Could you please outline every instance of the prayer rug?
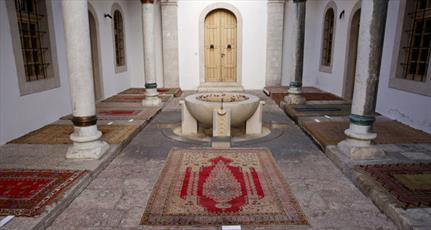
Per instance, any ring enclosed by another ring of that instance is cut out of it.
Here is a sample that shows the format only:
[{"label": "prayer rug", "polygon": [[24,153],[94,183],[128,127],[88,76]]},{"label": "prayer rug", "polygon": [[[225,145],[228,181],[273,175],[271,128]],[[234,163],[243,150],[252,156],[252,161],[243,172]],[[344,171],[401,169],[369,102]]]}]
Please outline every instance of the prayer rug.
[{"label": "prayer rug", "polygon": [[69,188],[80,178],[88,172],[84,171],[60,170],[44,170],[22,169],[0,169],[0,216],[6,215],[25,216],[30,217],[38,215],[42,213],[47,205],[51,204],[54,201]]},{"label": "prayer rug", "polygon": [[[181,96],[182,92],[180,88],[159,88],[156,90],[160,93],[167,94],[171,94],[175,96],[173,97],[177,97]],[[118,93],[121,94],[145,94],[145,88],[130,88]]]},{"label": "prayer rug", "polygon": [[289,105],[285,106],[285,110],[289,117],[291,117],[294,121],[298,122],[299,118],[304,117],[322,116],[326,115],[331,116],[346,116],[350,115],[351,104],[306,104],[304,105]]},{"label": "prayer rug", "polygon": [[[390,120],[376,120],[372,129],[377,133],[377,138],[372,142],[375,144],[406,144],[427,143],[431,143],[431,135],[419,130],[415,129],[396,121]],[[301,126],[324,150],[329,145],[335,145],[346,138],[344,132],[349,126],[349,120],[345,119],[344,121],[323,121],[319,122],[313,121],[302,122]]]},{"label": "prayer rug", "polygon": [[[159,107],[145,107],[142,109],[122,109],[118,108],[114,109],[97,109],[97,116],[98,120],[127,120],[131,119],[138,120],[149,120],[153,117],[159,112],[161,108]],[[68,115],[61,118],[63,120],[70,120],[74,117],[72,115]]]},{"label": "prayer rug", "polygon": [[[324,92],[303,92],[303,94],[302,94],[307,101],[342,101],[343,99],[337,96],[330,93]],[[288,93],[274,92],[270,94],[271,98],[276,102],[277,105],[281,104],[279,103],[284,100],[284,97],[288,95]]]},{"label": "prayer rug", "polygon": [[158,88],[157,91],[162,94],[171,94],[175,97],[180,97],[182,94],[182,90],[179,88]]},{"label": "prayer rug", "polygon": [[357,166],[357,170],[365,173],[370,176],[389,192],[394,198],[399,201],[400,205],[405,208],[431,207],[431,163],[419,163],[417,164],[395,164],[373,165],[363,165]]},{"label": "prayer rug", "polygon": [[119,93],[120,94],[145,94],[145,88],[131,88],[127,89]]},{"label": "prayer rug", "polygon": [[[133,103],[142,102],[142,100],[146,97],[143,95],[115,95],[113,96],[108,98],[102,101],[103,102],[108,102]],[[163,101],[161,102],[166,102],[173,96],[169,95],[161,95],[157,96]]]},{"label": "prayer rug", "polygon": [[[41,128],[9,142],[9,143],[14,144],[73,144],[69,136],[74,130],[73,125],[65,125],[51,124],[53,125],[48,125]],[[102,132],[102,139],[110,144],[119,144],[131,137],[134,133],[138,131],[139,125],[120,125],[114,124],[112,125],[97,125],[98,129]]]},{"label": "prayer rug", "polygon": [[308,101],[315,101],[330,100],[343,100],[343,99],[333,94],[326,92],[304,92],[303,94],[304,98]]},{"label": "prayer rug", "polygon": [[279,168],[268,149],[226,149],[194,148],[192,149],[172,149],[165,165],[148,201],[146,209],[141,221],[142,225],[182,225],[215,226],[236,224],[241,225],[295,224],[308,224],[307,220],[294,196],[291,192]]},{"label": "prayer rug", "polygon": [[[268,87],[264,87],[263,92],[268,96],[272,95],[273,94],[287,94],[289,87],[287,86],[266,86]],[[319,89],[314,87],[310,87],[306,86],[307,87],[302,87],[303,92],[306,93],[314,93],[323,92]]]}]

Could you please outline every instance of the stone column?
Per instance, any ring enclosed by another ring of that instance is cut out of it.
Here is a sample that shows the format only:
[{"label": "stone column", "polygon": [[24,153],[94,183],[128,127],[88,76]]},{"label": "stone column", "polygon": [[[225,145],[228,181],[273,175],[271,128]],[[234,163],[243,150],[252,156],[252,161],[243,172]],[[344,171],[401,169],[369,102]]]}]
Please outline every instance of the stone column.
[{"label": "stone column", "polygon": [[291,28],[291,32],[295,34],[295,46],[293,59],[294,61],[294,80],[290,82],[288,94],[283,100],[288,104],[301,104],[305,103],[305,99],[302,95],[302,83],[303,67],[304,45],[305,26],[306,6],[306,0],[293,0],[295,9],[295,22]]},{"label": "stone column", "polygon": [[146,88],[145,99],[141,102],[145,106],[156,106],[160,104],[161,100],[158,96],[156,79],[155,62],[156,57],[155,54],[154,29],[154,4],[153,0],[141,0],[142,4],[143,30],[144,53],[144,57],[145,87]]},{"label": "stone column", "polygon": [[358,43],[358,49],[355,78],[354,93],[352,103],[352,113],[350,116],[350,128],[344,131],[348,138],[337,145],[341,151],[347,154],[353,159],[364,159],[375,158],[384,156],[384,152],[374,147],[370,146],[371,141],[377,137],[376,133],[371,132],[371,128],[375,120],[375,106],[383,45],[388,0],[369,0],[361,2],[361,10],[360,27]]},{"label": "stone column", "polygon": [[163,69],[164,78],[164,87],[179,87],[179,70],[178,47],[178,33],[177,0],[162,0],[161,3],[162,25],[163,56],[164,70]]},{"label": "stone column", "polygon": [[267,6],[268,17],[267,24],[267,33],[266,72],[266,86],[277,86],[281,85],[282,65],[283,57],[282,55],[284,50],[279,47],[283,47],[283,40],[284,8],[285,0],[269,0]]},{"label": "stone column", "polygon": [[87,0],[76,0],[72,1],[66,0],[62,0],[62,9],[64,25],[67,57],[70,85],[73,109],[73,116],[74,132],[69,136],[74,143],[68,150],[66,154],[66,158],[83,158],[98,159],[108,149],[109,145],[100,140],[102,133],[98,130],[96,125],[97,121],[95,105],[93,82],[89,25],[88,12],[88,4]]}]

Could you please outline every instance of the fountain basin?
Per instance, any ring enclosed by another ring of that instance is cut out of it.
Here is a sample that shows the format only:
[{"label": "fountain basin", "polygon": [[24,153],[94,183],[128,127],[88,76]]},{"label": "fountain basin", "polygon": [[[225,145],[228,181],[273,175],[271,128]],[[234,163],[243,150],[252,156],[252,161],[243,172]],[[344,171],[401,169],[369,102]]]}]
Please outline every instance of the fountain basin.
[{"label": "fountain basin", "polygon": [[259,105],[259,98],[253,95],[242,93],[209,93],[200,93],[187,96],[184,100],[186,106],[190,113],[197,121],[206,126],[211,126],[213,122],[213,109],[220,109],[223,100],[223,108],[231,110],[231,126],[240,126],[244,124],[255,112]]}]

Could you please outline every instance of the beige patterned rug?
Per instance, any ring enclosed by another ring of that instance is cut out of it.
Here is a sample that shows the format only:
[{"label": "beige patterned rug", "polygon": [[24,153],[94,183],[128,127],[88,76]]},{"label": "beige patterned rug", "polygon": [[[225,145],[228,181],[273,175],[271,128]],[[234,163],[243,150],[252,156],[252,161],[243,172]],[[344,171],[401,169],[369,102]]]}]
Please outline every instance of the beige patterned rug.
[{"label": "beige patterned rug", "polygon": [[[179,88],[158,88],[157,91],[162,94],[171,94],[175,96],[173,97],[177,97],[181,96],[182,92],[183,91]],[[121,94],[145,94],[145,88],[130,88],[118,93]]]},{"label": "beige patterned rug", "polygon": [[[97,109],[97,116],[98,120],[128,120],[132,119],[137,120],[149,120],[153,117],[160,111],[161,107],[145,107],[142,109],[132,109],[124,108],[106,109],[108,108],[101,109]],[[70,120],[74,117],[72,115],[68,115],[61,118],[63,120]]]},{"label": "beige patterned rug", "polygon": [[[41,128],[9,142],[9,143],[14,144],[73,144],[69,137],[73,130],[73,125],[65,125],[51,124],[53,125],[48,125]],[[131,137],[134,133],[138,131],[139,125],[98,125],[98,129],[102,132],[102,139],[110,144],[119,144]]]},{"label": "beige patterned rug", "polygon": [[[104,100],[101,102],[113,102],[128,103],[132,103],[143,102],[141,101],[146,98],[145,97],[144,95],[123,95],[119,94],[121,95],[115,95]],[[161,102],[166,102],[173,96],[171,95],[161,95],[157,96],[163,101]]]},{"label": "beige patterned rug", "polygon": [[148,201],[146,209],[141,221],[142,225],[180,225],[215,226],[236,224],[241,225],[252,225],[287,224],[304,225],[308,224],[307,220],[294,196],[291,192],[269,149],[260,148],[248,149],[225,149],[193,148],[191,149],[172,149],[165,165]]},{"label": "beige patterned rug", "polygon": [[[375,144],[406,144],[427,143],[431,143],[431,135],[403,124],[397,121],[391,120],[376,120],[372,129],[377,133],[377,138],[372,142]],[[312,120],[301,123],[303,128],[324,150],[329,145],[335,145],[346,138],[344,132],[349,126],[349,120],[347,119],[343,121],[325,121],[317,122]]]}]

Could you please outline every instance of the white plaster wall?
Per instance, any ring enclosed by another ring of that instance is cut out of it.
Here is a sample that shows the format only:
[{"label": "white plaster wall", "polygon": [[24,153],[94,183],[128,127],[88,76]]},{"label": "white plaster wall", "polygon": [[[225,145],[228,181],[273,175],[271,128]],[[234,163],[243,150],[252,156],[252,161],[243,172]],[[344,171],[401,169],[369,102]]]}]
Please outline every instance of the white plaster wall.
[{"label": "white plaster wall", "polygon": [[[0,1],[0,127],[0,144],[1,144],[54,121],[71,112],[71,103],[64,37],[63,19],[61,11],[61,1],[51,1],[53,8],[54,28],[61,86],[57,88],[24,96],[20,96],[14,55],[10,33],[9,22],[5,1]],[[122,1],[106,0],[89,0],[95,11],[98,23],[98,27],[101,76],[103,85],[103,94],[105,98],[110,96],[130,87],[132,83],[139,86],[144,85],[142,29],[141,4],[139,0]],[[114,50],[111,19],[102,17],[106,13],[111,13],[112,6],[116,1],[123,10],[123,19],[125,24],[127,72],[115,73]]]},{"label": "white plaster wall", "polygon": [[392,58],[395,56],[394,51],[398,15],[399,11],[400,1],[396,0],[397,1],[389,1],[384,43],[378,92],[377,105],[377,112],[390,118],[398,120],[415,128],[431,133],[431,97],[412,93],[396,89],[389,88],[389,81],[392,71],[391,72]]},{"label": "white plaster wall", "polygon": [[200,85],[199,66],[199,18],[202,11],[208,6],[217,2],[223,2],[228,3],[236,7],[239,11],[242,17],[243,21],[242,63],[237,63],[237,65],[242,65],[242,84],[245,89],[263,89],[265,82],[266,48],[267,18],[267,0],[262,0],[258,1],[252,0],[224,0],[220,1],[212,0],[179,0],[178,5],[178,29],[179,51],[179,69],[180,87],[187,90],[196,89]]},{"label": "white plaster wall", "polygon": [[[321,0],[317,1],[307,1],[306,17],[305,40],[304,65],[303,84],[306,86],[315,86],[322,89],[340,96],[342,95],[344,74],[345,67],[347,59],[346,58],[347,35],[350,29],[349,22],[350,15],[357,0],[335,0],[336,8],[335,33],[333,51],[333,64],[331,73],[322,72],[319,70],[321,53],[323,30],[323,21],[325,8],[330,1],[328,0]],[[339,15],[344,9],[344,15],[340,20]]]},{"label": "white plaster wall", "polygon": [[136,87],[144,87],[145,81],[144,66],[143,43],[142,20],[142,5],[140,0],[135,0],[131,1],[126,1],[127,5],[128,12],[127,16],[130,30],[128,31],[129,33],[127,37],[128,41],[130,41],[130,45],[128,51],[128,68],[131,80],[131,86]]},{"label": "white plaster wall", "polygon": [[[103,86],[103,92],[104,98],[111,96],[121,91],[130,87],[131,83],[131,73],[135,70],[131,70],[128,68],[134,68],[134,60],[140,56],[132,51],[135,47],[137,41],[134,37],[136,32],[140,28],[137,28],[135,23],[131,23],[131,17],[128,17],[130,7],[127,6],[135,3],[139,3],[139,1],[127,1],[105,0],[91,0],[89,1],[95,10],[99,28],[98,29],[100,45],[99,43],[100,51],[101,75]],[[123,15],[123,21],[125,28],[126,56],[127,70],[123,72],[115,73],[115,62],[114,55],[115,57],[112,25],[113,19],[103,17],[105,13],[111,14],[112,7],[114,3],[118,3],[122,9]]]},{"label": "white plaster wall", "polygon": [[7,11],[5,1],[0,1],[0,145],[8,141],[56,120],[60,117],[71,112],[71,104],[68,81],[63,24],[60,1],[52,1],[52,10],[54,20],[55,36],[57,49],[58,65],[60,81],[61,87],[45,91],[24,96],[20,96],[15,60],[10,32],[9,20]]}]

